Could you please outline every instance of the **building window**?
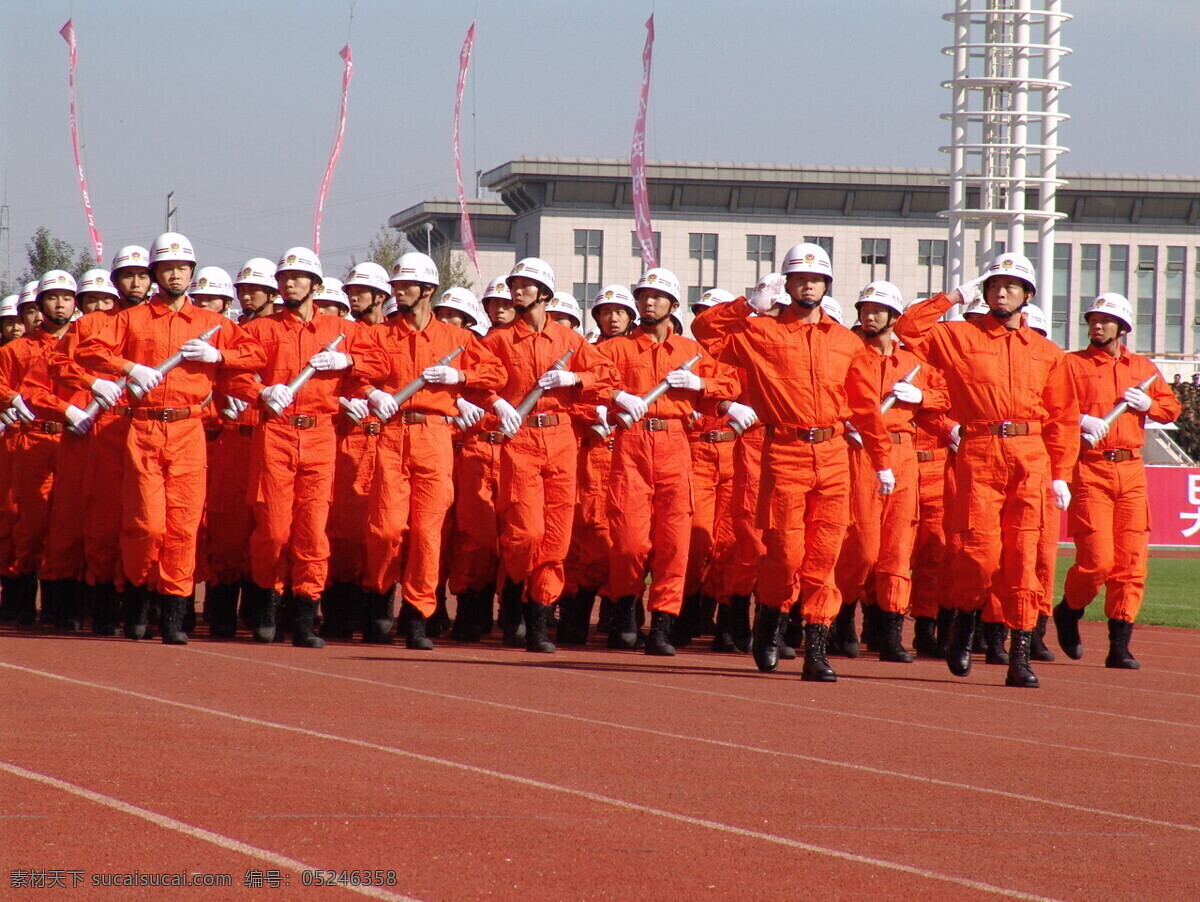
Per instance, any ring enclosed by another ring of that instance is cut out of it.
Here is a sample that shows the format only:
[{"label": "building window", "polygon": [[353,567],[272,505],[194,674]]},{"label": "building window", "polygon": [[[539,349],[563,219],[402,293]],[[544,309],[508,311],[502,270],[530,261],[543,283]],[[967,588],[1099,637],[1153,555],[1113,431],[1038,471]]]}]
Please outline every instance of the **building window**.
[{"label": "building window", "polygon": [[1109,247],[1109,273],[1107,291],[1118,293],[1125,297],[1129,296],[1128,276],[1129,264],[1129,247],[1122,245],[1114,245]]},{"label": "building window", "polygon": [[1038,272],[1039,252],[1039,246],[1037,242],[1025,242],[1024,247],[1024,255],[1029,261],[1035,274]]},{"label": "building window", "polygon": [[885,280],[889,278],[890,239],[866,238],[861,240],[861,261],[863,265],[869,267],[869,277],[868,281]]},{"label": "building window", "polygon": [[1137,295],[1135,306],[1136,329],[1134,335],[1136,351],[1151,352],[1155,349],[1155,305],[1157,285],[1157,264],[1158,248],[1154,246],[1139,246],[1136,277]]},{"label": "building window", "polygon": [[603,280],[602,272],[603,235],[602,230],[576,229],[574,233],[574,254],[583,260],[576,264],[581,268],[576,271],[581,278],[573,282],[572,294],[579,300],[583,309],[589,309],[589,302],[596,295]]},{"label": "building window", "polygon": [[833,257],[834,240],[832,237],[816,236],[804,236],[804,242],[815,244],[823,249],[832,261]]},{"label": "building window", "polygon": [[919,239],[918,244],[918,264],[922,271],[921,279],[922,285],[920,297],[930,297],[944,290],[946,254],[947,244],[946,240]]},{"label": "building window", "polygon": [[1184,280],[1186,248],[1178,246],[1167,248],[1167,257],[1165,275],[1165,342],[1164,351],[1174,353],[1182,353],[1184,349],[1183,341],[1184,319]]},{"label": "building window", "polygon": [[1053,272],[1053,281],[1051,298],[1050,325],[1050,339],[1061,347],[1066,348],[1068,344],[1069,309],[1071,294],[1070,286],[1071,266],[1071,244],[1054,244]]},{"label": "building window", "polygon": [[[1092,302],[1100,293],[1100,245],[1090,244],[1082,244],[1080,248],[1081,271],[1080,294],[1080,311],[1086,311],[1090,306]],[[1078,346],[1085,346],[1088,342],[1088,330],[1085,319],[1081,313],[1079,320]]]},{"label": "building window", "polygon": [[689,233],[689,258],[696,261],[696,277],[694,285],[689,287],[689,304],[693,302],[690,288],[695,287],[699,290],[695,299],[706,289],[717,285],[717,235],[713,233]]},{"label": "building window", "polygon": [[[636,230],[631,231],[631,255],[640,259],[642,256],[642,248]],[[652,231],[652,241],[655,251],[656,257],[661,260],[661,231]]]},{"label": "building window", "polygon": [[773,271],[775,267],[775,235],[747,235],[747,259],[755,263],[755,281],[757,282],[765,273]]}]

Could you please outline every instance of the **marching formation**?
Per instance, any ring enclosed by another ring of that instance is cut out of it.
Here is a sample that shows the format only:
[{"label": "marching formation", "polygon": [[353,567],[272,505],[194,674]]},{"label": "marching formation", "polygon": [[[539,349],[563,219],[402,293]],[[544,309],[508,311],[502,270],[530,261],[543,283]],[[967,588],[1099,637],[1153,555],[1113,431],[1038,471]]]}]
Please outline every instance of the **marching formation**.
[{"label": "marching formation", "polygon": [[[863,644],[884,662],[912,663],[903,635],[911,617],[916,655],[945,659],[953,675],[968,676],[976,653],[1006,669],[1007,686],[1037,687],[1031,662],[1055,659],[1044,638],[1052,621],[1058,645],[1073,660],[1084,655],[1077,622],[1103,587],[1110,640],[1107,667],[1137,669],[1129,644],[1145,585],[1150,518],[1141,452],[1145,421],[1172,422],[1181,407],[1154,364],[1123,345],[1135,322],[1126,298],[1103,293],[1088,308],[1089,347],[1069,354],[1048,340],[1032,266],[1020,254],[999,254],[976,280],[912,305],[886,280],[862,288],[851,323],[830,294],[834,272],[822,247],[800,243],[744,298],[714,287],[692,303],[692,337],[683,335],[681,285],[670,270],[651,268],[633,287],[605,286],[591,307],[598,334],[585,338],[579,301],[557,290],[550,264],[527,257],[476,296],[462,287],[439,292],[440,274],[431,257],[407,252],[388,272],[374,262],[357,265],[343,281],[325,277],[319,257],[305,247],[247,261],[235,280],[218,267],[201,267],[187,238],[169,231],[147,248],[123,247],[109,271],[49,272],[0,305],[0,618],[28,626],[39,619],[55,627],[184,644],[197,619],[196,582],[205,582],[202,616],[212,637],[323,647],[327,638],[428,649],[446,630],[454,642],[474,643],[498,629],[503,644],[542,654],[604,634],[607,647],[666,657],[703,637],[715,652],[749,655],[763,673],[800,656],[802,680],[836,682],[831,656],[857,657]],[[1053,593],[1061,510],[1077,553],[1057,605]]]}]

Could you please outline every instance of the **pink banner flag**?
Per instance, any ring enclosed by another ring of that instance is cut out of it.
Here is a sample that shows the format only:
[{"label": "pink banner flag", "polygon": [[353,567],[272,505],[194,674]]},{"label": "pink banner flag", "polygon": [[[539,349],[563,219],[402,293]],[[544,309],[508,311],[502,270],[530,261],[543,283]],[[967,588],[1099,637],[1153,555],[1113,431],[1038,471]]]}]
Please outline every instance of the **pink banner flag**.
[{"label": "pink banner flag", "polygon": [[94,256],[98,264],[102,263],[103,245],[101,236],[96,226],[87,185],[79,144],[75,76],[77,60],[77,46],[74,32],[73,21],[69,19],[60,31],[60,35],[68,42],[69,50],[70,122],[75,161],[79,178],[86,219],[88,224]]},{"label": "pink banner flag", "polygon": [[470,220],[463,182],[460,151],[460,112],[473,45],[475,23],[472,22],[460,51],[460,67],[458,76],[454,116],[453,140],[458,192],[461,211],[461,243],[481,279],[482,274],[477,257],[476,247]]},{"label": "pink banner flag", "polygon": [[345,127],[347,111],[348,93],[353,71],[353,65],[350,45],[347,43],[341,50],[339,54],[344,61],[341,100],[337,132],[322,182],[318,199],[315,217],[313,245],[313,251],[319,254],[321,224],[326,197],[341,150]]},{"label": "pink banner flag", "polygon": [[646,175],[645,152],[645,132],[651,73],[652,51],[654,39],[654,18],[652,14],[646,23],[647,37],[642,56],[643,74],[638,111],[630,155],[630,166],[632,178],[632,199],[638,239],[641,247],[643,263],[646,268],[658,267],[657,253],[654,244]]}]

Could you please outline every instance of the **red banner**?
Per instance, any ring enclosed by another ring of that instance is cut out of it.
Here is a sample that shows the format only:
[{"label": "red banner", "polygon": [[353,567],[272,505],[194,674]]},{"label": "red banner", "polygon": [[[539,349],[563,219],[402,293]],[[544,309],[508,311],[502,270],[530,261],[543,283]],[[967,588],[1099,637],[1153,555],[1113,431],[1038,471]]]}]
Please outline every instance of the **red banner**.
[{"label": "red banner", "polygon": [[315,217],[313,245],[313,253],[319,253],[321,223],[326,196],[341,151],[347,112],[348,93],[353,71],[353,65],[350,45],[347,43],[341,50],[339,54],[344,61],[342,92],[337,132],[320,190]]},{"label": "red banner", "polygon": [[642,56],[643,74],[638,111],[630,154],[630,166],[632,178],[632,200],[639,243],[641,247],[644,267],[648,269],[658,266],[657,252],[654,245],[645,167],[645,139],[646,119],[650,85],[652,53],[654,38],[654,18],[652,14],[646,23],[647,37]]},{"label": "red banner", "polygon": [[78,136],[77,104],[75,78],[77,59],[77,47],[73,25],[73,19],[69,19],[60,31],[60,35],[65,39],[69,46],[70,122],[75,161],[79,178],[84,208],[94,255],[98,264],[103,262],[103,243],[95,222],[82,161]]},{"label": "red banner", "polygon": [[460,151],[460,112],[473,45],[475,22],[471,23],[460,51],[460,65],[457,84],[454,118],[453,140],[458,192],[461,212],[461,243],[482,281],[482,274],[477,257],[475,242],[469,216],[462,175]]},{"label": "red banner", "polygon": [[[1200,550],[1200,468],[1169,466],[1146,466],[1151,528],[1150,545]],[[1060,541],[1066,543],[1073,541],[1067,533],[1065,513],[1062,518]]]}]

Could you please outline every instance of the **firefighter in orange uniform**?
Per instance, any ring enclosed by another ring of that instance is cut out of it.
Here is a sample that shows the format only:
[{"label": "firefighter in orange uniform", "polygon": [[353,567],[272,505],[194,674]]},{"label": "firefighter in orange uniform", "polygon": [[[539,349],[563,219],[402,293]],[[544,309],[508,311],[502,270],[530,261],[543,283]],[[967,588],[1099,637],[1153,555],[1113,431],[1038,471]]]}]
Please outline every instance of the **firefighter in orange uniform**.
[{"label": "firefighter in orange uniform", "polygon": [[[1039,683],[1030,665],[1030,646],[1042,587],[1037,575],[1038,549],[1044,523],[1046,491],[1052,491],[1060,511],[1070,504],[1069,478],[1078,452],[1078,403],[1062,351],[1024,325],[1020,311],[1036,292],[1036,276],[1026,257],[1009,252],[996,257],[981,276],[948,295],[939,295],[911,306],[895,327],[897,335],[916,354],[941,370],[947,380],[952,410],[961,423],[961,444],[957,458],[958,496],[954,518],[962,534],[963,552],[954,556],[957,607],[947,659],[951,672],[960,677],[970,673],[975,610],[983,606],[990,590],[997,594],[1012,634],[1006,685],[1034,689]],[[938,321],[954,304],[972,301],[981,287],[990,312],[980,323]]]},{"label": "firefighter in orange uniform", "polygon": [[[1109,649],[1104,666],[1117,669],[1138,669],[1140,665],[1128,647],[1144,593],[1147,565],[1150,519],[1145,471],[1139,455],[1145,440],[1144,425],[1147,419],[1160,423],[1172,423],[1181,413],[1181,404],[1157,367],[1150,360],[1125,348],[1122,339],[1133,330],[1133,313],[1129,301],[1117,293],[1097,296],[1085,314],[1089,329],[1090,346],[1065,357],[1079,398],[1083,442],[1072,480],[1074,500],[1068,511],[1068,528],[1076,547],[1076,559],[1066,576],[1063,599],[1053,610],[1059,645],[1070,658],[1079,660],[1083,652],[1077,621],[1103,585],[1105,592],[1105,614],[1108,619]],[[1127,405],[1128,410],[1109,422],[1105,418],[1119,402]]]}]

